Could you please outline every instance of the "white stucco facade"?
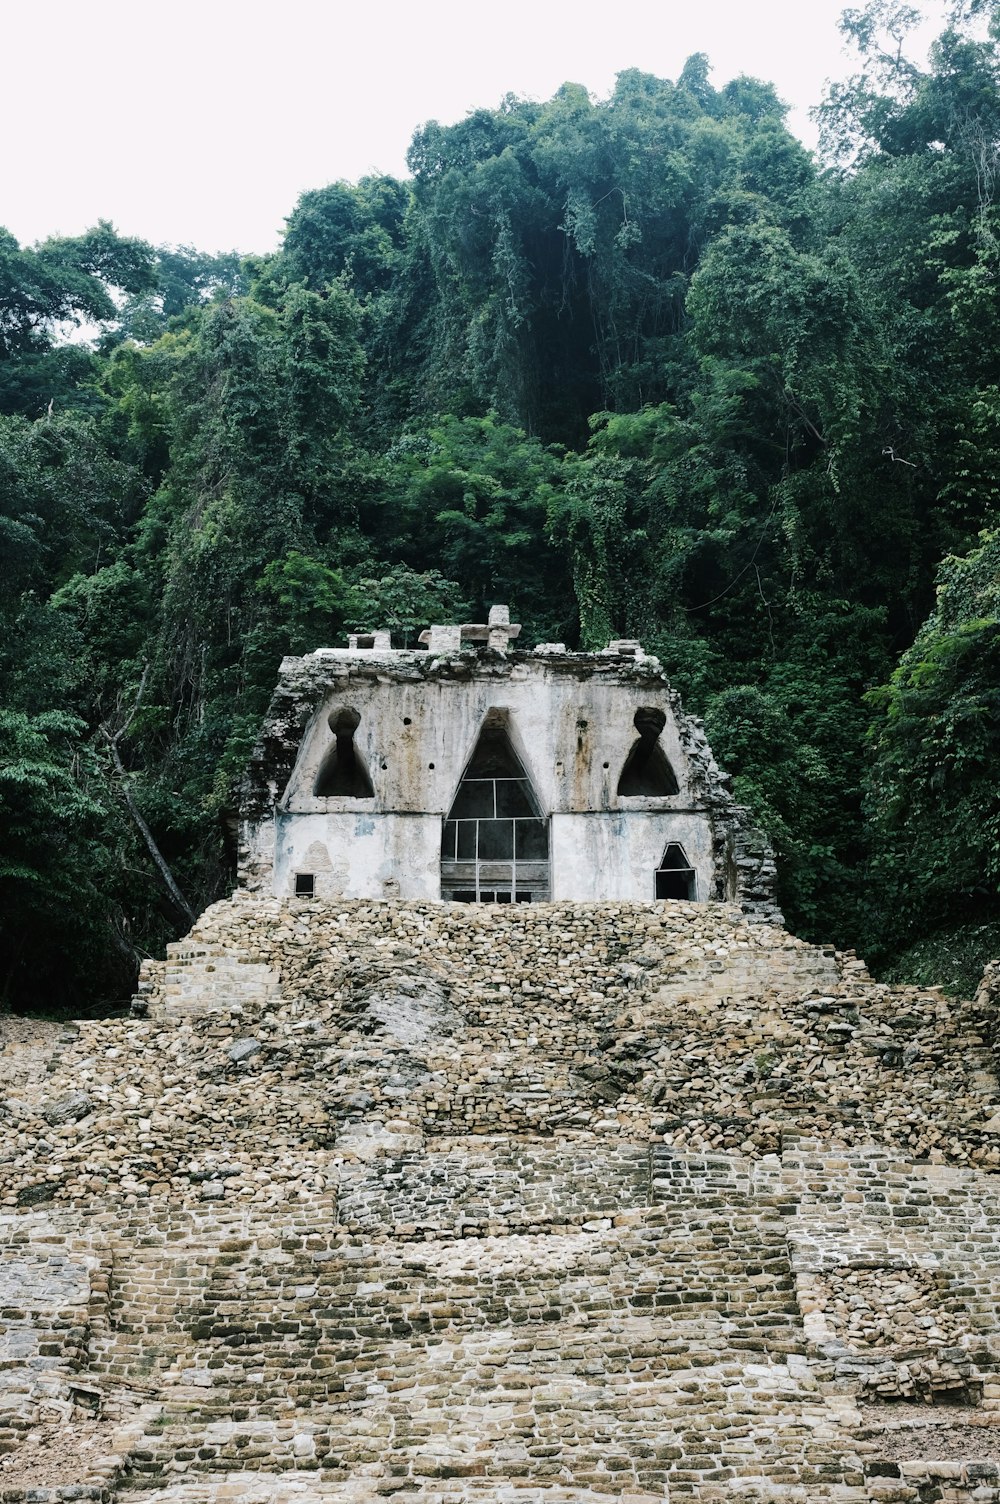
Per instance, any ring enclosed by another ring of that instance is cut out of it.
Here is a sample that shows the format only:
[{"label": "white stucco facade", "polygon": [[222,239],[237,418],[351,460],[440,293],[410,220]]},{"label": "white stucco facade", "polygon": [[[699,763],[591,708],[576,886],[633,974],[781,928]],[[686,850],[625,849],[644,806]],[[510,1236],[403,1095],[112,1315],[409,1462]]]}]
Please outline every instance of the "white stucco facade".
[{"label": "white stucco facade", "polygon": [[[457,896],[455,871],[473,868],[458,861],[442,887],[442,837],[465,776],[487,731],[491,746],[505,748],[500,790],[516,787],[534,806],[518,830],[547,841],[547,870],[538,859],[522,867],[534,886],[511,877],[500,900],[653,900],[665,851],[690,869],[690,898],[734,898],[738,878],[724,848],[733,835],[722,805],[733,807],[697,722],[685,717],[658,664],[633,644],[621,644],[602,654],[570,654],[558,647],[520,653],[498,650],[495,640],[469,647],[453,636],[426,649],[394,650],[381,634],[377,645],[325,650],[286,662],[250,773],[242,834],[244,882],[282,897],[311,892],[316,898],[432,899]],[[671,792],[620,793],[623,768],[644,734]],[[474,882],[501,887],[500,868],[483,862]],[[352,767],[350,792],[343,792],[347,759]],[[503,835],[509,822],[493,821],[489,831]],[[474,767],[475,789],[487,789]]]}]

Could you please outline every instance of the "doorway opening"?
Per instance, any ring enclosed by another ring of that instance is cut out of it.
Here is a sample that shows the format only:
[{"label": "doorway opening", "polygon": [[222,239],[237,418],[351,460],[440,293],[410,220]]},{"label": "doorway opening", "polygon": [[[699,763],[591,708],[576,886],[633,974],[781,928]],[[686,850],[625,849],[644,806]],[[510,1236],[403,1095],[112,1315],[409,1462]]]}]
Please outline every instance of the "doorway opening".
[{"label": "doorway opening", "polygon": [[655,898],[660,899],[697,901],[697,874],[691,865],[682,846],[677,843],[668,843],[660,866],[655,873]]},{"label": "doorway opening", "polygon": [[453,901],[511,903],[547,901],[549,894],[549,834],[530,780],[502,721],[487,719],[442,829],[442,897]]}]

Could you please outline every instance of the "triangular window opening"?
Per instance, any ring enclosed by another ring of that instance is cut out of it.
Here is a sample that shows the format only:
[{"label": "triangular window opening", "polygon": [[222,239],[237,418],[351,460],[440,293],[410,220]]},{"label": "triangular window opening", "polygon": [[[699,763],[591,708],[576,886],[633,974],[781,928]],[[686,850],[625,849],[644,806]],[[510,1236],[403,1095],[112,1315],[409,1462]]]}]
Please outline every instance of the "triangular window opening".
[{"label": "triangular window opening", "polygon": [[659,899],[696,901],[697,897],[697,877],[682,846],[677,843],[668,843],[661,864],[655,875],[655,897]]},{"label": "triangular window opening", "polygon": [[628,754],[619,782],[617,792],[621,797],[664,797],[679,793],[679,783],[659,741],[666,722],[664,712],[654,708],[642,708],[636,712],[633,722],[640,736]]},{"label": "triangular window opening", "polygon": [[529,778],[502,724],[487,722],[460,783],[442,831],[442,897],[451,901],[513,903],[547,900],[549,893],[548,823],[543,818]]},{"label": "triangular window opening", "polygon": [[316,797],[337,797],[361,799],[373,797],[373,787],[363,758],[355,746],[355,733],[360,722],[360,715],[355,710],[345,709],[330,715],[328,723],[337,740],[326,756],[316,779],[314,791]]}]

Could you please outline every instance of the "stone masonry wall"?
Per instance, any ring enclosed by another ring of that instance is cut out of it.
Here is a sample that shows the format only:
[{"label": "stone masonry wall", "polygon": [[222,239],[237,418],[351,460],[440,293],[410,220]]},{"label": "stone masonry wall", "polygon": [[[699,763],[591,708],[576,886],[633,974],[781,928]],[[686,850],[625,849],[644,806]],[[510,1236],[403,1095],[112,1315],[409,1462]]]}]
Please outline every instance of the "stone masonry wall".
[{"label": "stone masonry wall", "polygon": [[708,1504],[1000,1504],[1000,1093],[996,1073],[996,998],[990,981],[973,1002],[873,983],[858,959],[811,947],[720,905],[555,905],[524,909],[261,901],[244,897],[213,907],[166,962],[148,967],[134,1018],[82,1024],[48,1037],[47,1068],[0,1065],[0,1492],[1,1503],[242,1504],[584,1504],[704,1501]]},{"label": "stone masonry wall", "polygon": [[[994,1442],[1000,1438],[1000,1388],[995,1307],[976,1299],[961,1271],[975,1269],[981,1293],[997,1275],[997,1189],[972,1172],[892,1162],[895,1215],[878,1201],[844,1215],[886,1157],[875,1145],[844,1158],[805,1147],[762,1161],[688,1154],[658,1146],[652,1154],[593,1147],[595,1207],[569,1184],[562,1148],[490,1143],[452,1150],[426,1173],[451,1195],[394,1201],[391,1186],[409,1187],[411,1165],[404,1155],[346,1167],[340,1195],[276,1207],[182,1207],[152,1196],[125,1219],[104,1202],[90,1208],[95,1243],[114,1272],[107,1318],[88,1342],[87,1393],[159,1405],[136,1434],[120,1481],[130,1499],[203,1501],[253,1497],[251,1484],[300,1489],[306,1499],[410,1497],[501,1499],[504,1478],[536,1479],[533,1499],[548,1498],[546,1476],[584,1498],[815,1500],[993,1499],[1000,1483]],[[915,1370],[913,1320],[886,1327],[875,1354],[818,1329],[806,1266],[833,1282],[889,1246],[894,1223],[913,1263],[948,1275],[945,1363],[963,1369],[967,1384],[959,1405],[892,1408],[867,1381],[903,1353]],[[78,1237],[79,1209],[51,1210],[0,1219],[0,1238],[33,1255]],[[507,1184],[488,1221],[478,1209],[491,1168]],[[915,1435],[931,1452],[920,1464],[907,1453]],[[599,1202],[617,1190],[618,1208]]]}]

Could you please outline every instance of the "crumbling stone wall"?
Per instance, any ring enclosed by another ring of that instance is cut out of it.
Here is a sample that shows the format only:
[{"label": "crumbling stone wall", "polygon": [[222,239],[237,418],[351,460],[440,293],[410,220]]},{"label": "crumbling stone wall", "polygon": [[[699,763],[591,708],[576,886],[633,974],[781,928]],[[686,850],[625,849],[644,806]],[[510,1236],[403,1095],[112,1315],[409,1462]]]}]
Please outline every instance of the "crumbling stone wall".
[{"label": "crumbling stone wall", "polygon": [[749,924],[733,907],[687,904],[522,906],[515,910],[465,905],[346,903],[338,908],[241,896],[210,909],[164,963],[148,964],[138,1005],[149,1018],[84,1024],[56,1048],[48,1074],[2,1101],[6,1162],[0,1185],[0,1207],[107,1193],[132,1201],[153,1191],[186,1197],[273,1198],[324,1182],[339,1154],[377,1152],[381,1143],[420,1149],[428,1139],[453,1134],[594,1134],[759,1155],[773,1152],[790,1133],[823,1133],[834,1146],[881,1140],[904,1154],[992,1168],[1000,1164],[991,1010],[927,990],[873,984],[856,958],[810,947],[771,927]]},{"label": "crumbling stone wall", "polygon": [[597,1504],[601,1501],[808,1504],[996,1504],[1000,1497],[1000,1125],[992,990],[971,1001],[873,983],[856,957],[809,946],[720,904],[557,905],[511,910],[440,905],[279,903],[242,895],[209,911],[166,963],[149,967],[134,1018],[82,1024],[49,1041],[48,1069],[0,1071],[0,1334],[0,1501],[213,1504],[233,1501],[369,1504],[398,1495],[417,1504]]}]

